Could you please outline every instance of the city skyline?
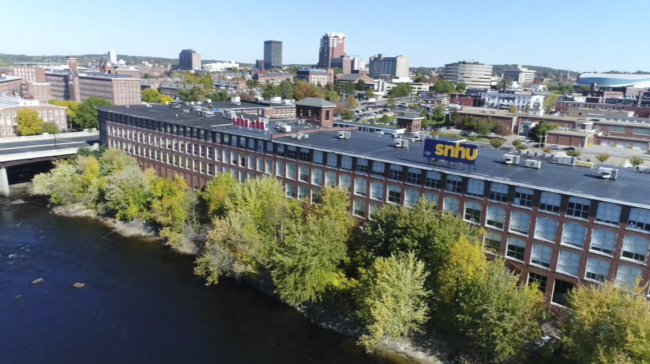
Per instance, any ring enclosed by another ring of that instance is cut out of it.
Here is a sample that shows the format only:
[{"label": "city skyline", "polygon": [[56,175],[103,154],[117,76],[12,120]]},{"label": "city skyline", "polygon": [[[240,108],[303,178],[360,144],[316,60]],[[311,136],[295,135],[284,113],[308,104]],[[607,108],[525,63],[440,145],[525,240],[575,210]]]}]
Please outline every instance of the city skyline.
[{"label": "city skyline", "polygon": [[[116,0],[113,6],[103,10],[103,16],[119,20],[111,30],[100,34],[92,31],[76,32],[72,42],[47,42],[37,30],[26,29],[20,36],[5,39],[2,53],[34,55],[71,55],[104,53],[107,48],[126,55],[176,58],[180,49],[194,48],[206,59],[234,60],[250,64],[263,57],[259,44],[268,39],[283,40],[283,64],[316,64],[320,38],[327,32],[345,33],[347,40],[347,53],[361,55],[364,60],[378,53],[408,56],[412,67],[433,67],[464,60],[474,60],[487,64],[513,64],[534,65],[581,72],[618,70],[627,72],[648,71],[645,54],[637,45],[645,10],[650,10],[650,4],[623,1],[612,7],[603,0],[590,3],[589,8],[576,3],[551,0],[545,4],[546,12],[528,3],[508,3],[487,7],[475,0],[469,0],[463,4],[462,12],[451,3],[431,4],[410,1],[399,5],[405,15],[411,13],[414,18],[404,27],[398,23],[406,21],[404,17],[395,17],[395,4],[380,0],[367,12],[374,18],[383,20],[373,27],[358,21],[356,12],[339,11],[348,3],[339,2],[330,7],[322,7],[320,16],[309,21],[309,26],[299,31],[292,25],[269,27],[269,19],[280,19],[288,15],[299,17],[304,9],[287,0],[280,0],[277,5],[260,13],[251,12],[246,26],[239,27],[235,36],[221,36],[207,23],[193,23],[192,33],[180,31],[149,38],[142,36],[140,4]],[[77,29],[94,29],[97,18],[78,0],[72,0],[69,8],[48,8],[48,12],[33,12],[30,19],[40,24],[49,24],[56,17],[73,18]],[[161,24],[179,23],[178,11],[160,11],[155,20]],[[63,39],[69,36],[67,28],[52,27],[48,29],[48,38]],[[22,17],[7,17],[4,22],[11,28],[22,28]],[[6,14],[24,12],[19,3],[9,3],[5,9]],[[610,19],[625,19],[625,29],[612,24],[612,31],[606,31]],[[219,10],[219,6],[206,2],[201,5],[207,13]],[[50,5],[44,1],[36,0],[32,4],[36,8]],[[597,26],[599,37],[589,37]],[[177,6],[169,1],[163,0],[161,10],[167,4]],[[122,11],[126,5],[134,11]],[[257,7],[254,0],[251,8]]]}]

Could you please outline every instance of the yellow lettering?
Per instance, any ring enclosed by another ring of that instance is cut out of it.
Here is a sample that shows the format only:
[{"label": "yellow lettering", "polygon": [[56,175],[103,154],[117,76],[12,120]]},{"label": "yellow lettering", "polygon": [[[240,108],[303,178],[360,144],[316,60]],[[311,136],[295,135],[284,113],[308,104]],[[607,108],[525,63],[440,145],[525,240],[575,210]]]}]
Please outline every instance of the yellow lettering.
[{"label": "yellow lettering", "polygon": [[444,149],[444,145],[442,144],[437,144],[435,148],[435,155],[442,156],[445,154]]},{"label": "yellow lettering", "polygon": [[449,157],[450,156],[455,158],[457,157],[456,155],[455,146],[451,145],[445,145],[444,157],[445,156]]},{"label": "yellow lettering", "polygon": [[457,144],[456,148],[458,151],[459,157],[457,158],[464,159],[465,159],[466,154],[466,150],[467,148],[462,147],[458,145]]},{"label": "yellow lettering", "polygon": [[466,158],[466,159],[471,161],[476,159],[478,154],[478,148],[474,148],[476,149],[470,149],[468,154]]},{"label": "yellow lettering", "polygon": [[435,155],[440,156],[455,158],[471,161],[476,160],[478,155],[478,148],[463,147],[459,144],[452,145],[439,143],[435,147]]}]

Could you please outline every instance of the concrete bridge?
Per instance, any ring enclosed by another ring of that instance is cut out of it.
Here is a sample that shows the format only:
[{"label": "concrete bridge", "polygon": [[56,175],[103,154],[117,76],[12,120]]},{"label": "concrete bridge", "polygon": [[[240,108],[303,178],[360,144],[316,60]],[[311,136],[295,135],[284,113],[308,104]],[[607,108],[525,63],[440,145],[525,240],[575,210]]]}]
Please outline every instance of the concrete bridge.
[{"label": "concrete bridge", "polygon": [[7,173],[7,167],[15,166],[37,162],[50,161],[67,158],[76,155],[78,148],[85,146],[91,146],[99,141],[99,132],[78,132],[53,135],[45,135],[10,138],[0,138],[0,195],[9,196],[10,192],[9,181]]}]

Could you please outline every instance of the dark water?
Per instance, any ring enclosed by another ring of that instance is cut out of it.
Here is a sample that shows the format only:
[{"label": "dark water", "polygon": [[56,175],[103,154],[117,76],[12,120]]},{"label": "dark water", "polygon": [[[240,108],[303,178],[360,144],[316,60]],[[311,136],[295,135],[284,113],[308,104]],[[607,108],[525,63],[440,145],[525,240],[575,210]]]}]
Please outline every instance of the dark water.
[{"label": "dark water", "polygon": [[[33,200],[21,205],[8,205],[9,199],[0,198],[0,362],[5,363],[377,363],[378,359],[367,356],[351,342],[309,323],[289,307],[252,289],[247,285],[229,281],[220,282],[219,286],[207,288],[192,274],[192,259],[172,253],[155,243],[118,236],[102,225],[89,220],[58,217],[49,213],[43,202]],[[83,282],[87,285],[80,290],[72,287],[74,282]],[[41,276],[45,281],[33,286],[31,281]]]}]

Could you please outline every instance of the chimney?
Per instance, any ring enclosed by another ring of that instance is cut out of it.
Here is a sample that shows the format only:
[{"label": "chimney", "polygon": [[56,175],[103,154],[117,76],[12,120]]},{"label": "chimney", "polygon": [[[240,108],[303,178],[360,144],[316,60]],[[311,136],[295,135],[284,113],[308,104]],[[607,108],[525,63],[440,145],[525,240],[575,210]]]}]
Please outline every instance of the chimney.
[{"label": "chimney", "polygon": [[68,57],[68,61],[69,69],[72,71],[76,71],[78,70],[78,66],[77,59],[74,57]]}]

